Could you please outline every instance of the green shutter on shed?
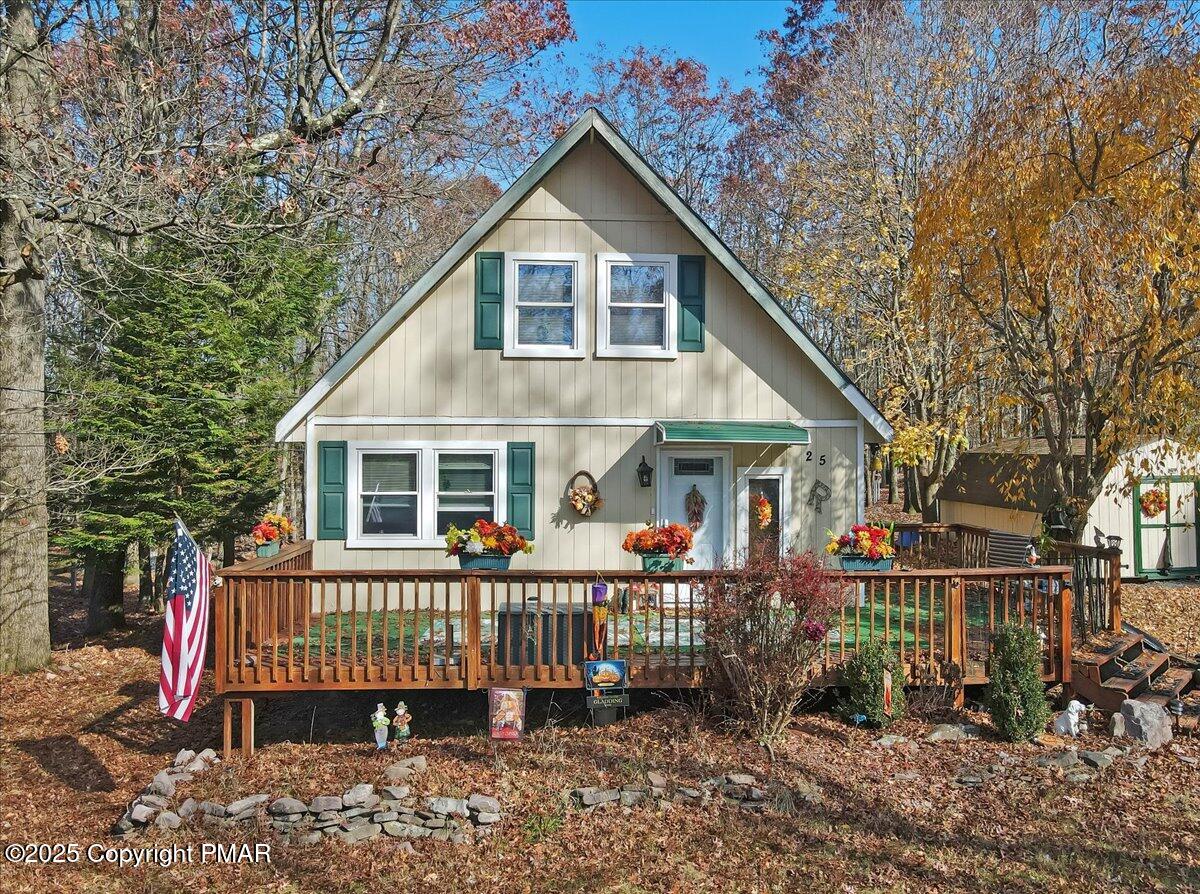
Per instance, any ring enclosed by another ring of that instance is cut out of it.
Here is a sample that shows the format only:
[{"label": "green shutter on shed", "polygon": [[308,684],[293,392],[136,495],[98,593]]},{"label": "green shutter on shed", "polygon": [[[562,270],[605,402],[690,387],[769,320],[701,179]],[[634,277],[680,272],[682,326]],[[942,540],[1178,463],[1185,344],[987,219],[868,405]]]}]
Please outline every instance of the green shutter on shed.
[{"label": "green shutter on shed", "polygon": [[682,352],[704,352],[705,294],[705,257],[681,255],[678,259],[678,311],[678,350]]},{"label": "green shutter on shed", "polygon": [[502,252],[476,252],[474,348],[484,350],[498,350],[503,348],[503,278],[504,256]]},{"label": "green shutter on shed", "polygon": [[528,539],[534,539],[535,509],[535,444],[531,442],[508,442],[507,447],[507,522],[517,528],[520,534]]},{"label": "green shutter on shed", "polygon": [[320,441],[318,446],[317,491],[317,538],[324,540],[344,540],[346,536],[347,489],[347,441]]}]

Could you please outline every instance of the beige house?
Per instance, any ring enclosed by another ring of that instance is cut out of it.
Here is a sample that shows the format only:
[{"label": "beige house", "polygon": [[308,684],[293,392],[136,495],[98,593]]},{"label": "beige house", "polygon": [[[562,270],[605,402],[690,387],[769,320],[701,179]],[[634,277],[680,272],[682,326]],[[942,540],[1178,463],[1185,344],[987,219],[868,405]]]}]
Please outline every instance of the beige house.
[{"label": "beige house", "polygon": [[[306,443],[306,533],[316,539],[312,566],[319,569],[446,568],[442,536],[448,524],[468,525],[480,517],[509,521],[535,542],[535,553],[514,559],[514,568],[578,570],[636,568],[637,560],[619,548],[626,533],[651,520],[688,521],[684,503],[703,504],[694,554],[698,568],[727,562],[763,538],[779,550],[821,548],[826,529],[843,530],[862,516],[864,445],[888,441],[892,429],[856,385],[822,352],[713,233],[599,113],[590,110],[574,124],[290,410],[276,427],[279,441]],[[577,471],[594,476],[605,505],[589,518],[574,512],[565,495]],[[765,530],[752,521],[751,498],[769,500],[775,517]]]}]

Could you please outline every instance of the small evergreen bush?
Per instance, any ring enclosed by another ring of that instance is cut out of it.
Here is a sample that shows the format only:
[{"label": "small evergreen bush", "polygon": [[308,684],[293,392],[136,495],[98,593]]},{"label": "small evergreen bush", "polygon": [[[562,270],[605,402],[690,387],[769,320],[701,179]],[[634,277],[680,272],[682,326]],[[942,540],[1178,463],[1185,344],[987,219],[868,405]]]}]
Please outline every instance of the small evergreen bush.
[{"label": "small evergreen bush", "polygon": [[1033,630],[1006,624],[995,633],[991,646],[990,681],[987,688],[986,701],[993,724],[1002,736],[1011,741],[1023,741],[1033,739],[1043,731],[1051,713],[1041,676],[1042,654],[1040,642]]},{"label": "small evergreen bush", "polygon": [[[843,669],[842,678],[847,690],[847,697],[841,707],[842,714],[848,721],[857,715],[865,716],[867,724],[874,726],[885,726],[903,716],[905,710],[904,677],[902,667],[894,652],[884,643],[878,640],[870,640],[862,645]],[[890,716],[884,712],[884,670],[890,671],[892,676],[892,712]]]}]

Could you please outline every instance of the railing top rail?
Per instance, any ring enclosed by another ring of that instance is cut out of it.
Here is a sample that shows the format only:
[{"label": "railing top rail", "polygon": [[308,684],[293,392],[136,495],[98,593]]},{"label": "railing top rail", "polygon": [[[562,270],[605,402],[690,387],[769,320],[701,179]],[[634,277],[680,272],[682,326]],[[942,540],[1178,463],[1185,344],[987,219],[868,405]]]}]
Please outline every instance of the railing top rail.
[{"label": "railing top rail", "polygon": [[1052,549],[1056,552],[1068,552],[1074,554],[1099,557],[1109,559],[1119,558],[1123,552],[1118,548],[1098,547],[1093,545],[1072,543],[1061,541],[1052,541]]},{"label": "railing top rail", "polygon": [[[706,570],[659,572],[648,572],[637,570],[533,570],[513,569],[507,570],[421,569],[417,568],[329,570],[288,569],[248,570],[243,566],[232,566],[231,571],[222,570],[221,574],[247,578],[356,579],[360,580],[403,577],[412,578],[496,578],[506,580],[546,580],[554,578],[593,581],[616,579],[623,581],[649,580],[686,582],[700,578],[731,574],[728,570]],[[1047,565],[986,568],[950,568],[853,572],[829,569],[831,575],[856,579],[991,577],[1068,574],[1073,570],[1067,565]]]},{"label": "railing top rail", "polygon": [[241,575],[248,572],[267,571],[288,560],[311,551],[313,547],[313,540],[301,540],[282,547],[277,555],[266,557],[254,557],[220,569],[217,574],[221,576]]}]

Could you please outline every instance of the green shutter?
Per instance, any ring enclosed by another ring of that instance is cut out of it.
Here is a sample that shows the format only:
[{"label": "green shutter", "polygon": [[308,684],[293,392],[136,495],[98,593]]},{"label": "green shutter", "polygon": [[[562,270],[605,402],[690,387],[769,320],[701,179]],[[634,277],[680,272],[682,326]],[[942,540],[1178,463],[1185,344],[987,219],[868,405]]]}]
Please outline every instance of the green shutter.
[{"label": "green shutter", "polygon": [[317,538],[324,540],[344,540],[346,536],[347,489],[347,441],[320,441],[318,446],[317,493]]},{"label": "green shutter", "polygon": [[680,255],[678,259],[678,310],[678,350],[682,352],[704,352],[705,308],[705,257]]},{"label": "green shutter", "polygon": [[535,445],[531,442],[508,442],[507,449],[507,522],[516,527],[521,535],[529,539],[534,539],[535,509]]},{"label": "green shutter", "polygon": [[489,350],[503,349],[503,276],[504,256],[502,252],[477,252],[476,257],[476,275],[474,349]]}]

